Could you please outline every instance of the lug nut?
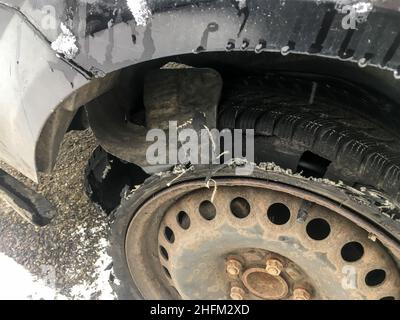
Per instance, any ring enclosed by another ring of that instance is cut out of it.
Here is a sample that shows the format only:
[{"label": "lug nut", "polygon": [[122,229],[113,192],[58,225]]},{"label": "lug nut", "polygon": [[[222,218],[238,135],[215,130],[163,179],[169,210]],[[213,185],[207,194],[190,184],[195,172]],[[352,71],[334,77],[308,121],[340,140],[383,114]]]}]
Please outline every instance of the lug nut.
[{"label": "lug nut", "polygon": [[228,274],[234,276],[238,276],[240,273],[242,269],[242,263],[235,259],[229,259],[226,264],[226,270]]},{"label": "lug nut", "polygon": [[240,287],[236,285],[234,285],[231,287],[230,296],[232,300],[243,300],[245,295],[245,291]]},{"label": "lug nut", "polygon": [[294,290],[293,295],[294,300],[309,300],[311,299],[311,295],[306,289],[302,288],[298,288]]},{"label": "lug nut", "polygon": [[266,269],[267,273],[273,276],[279,276],[283,269],[283,265],[279,260],[275,259],[268,259],[266,262]]},{"label": "lug nut", "polygon": [[234,259],[229,259],[226,264],[226,270],[229,275],[234,276],[238,276],[240,273],[242,269],[242,265],[238,260]]}]

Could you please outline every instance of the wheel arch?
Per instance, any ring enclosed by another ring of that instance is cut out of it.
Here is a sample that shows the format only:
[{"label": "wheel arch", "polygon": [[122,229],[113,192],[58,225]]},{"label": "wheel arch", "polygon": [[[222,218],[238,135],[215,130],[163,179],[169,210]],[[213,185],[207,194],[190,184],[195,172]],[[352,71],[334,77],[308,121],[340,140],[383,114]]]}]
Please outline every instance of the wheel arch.
[{"label": "wheel arch", "polygon": [[[340,27],[343,16],[335,11],[334,2],[329,1],[319,4],[313,1],[298,0],[288,3],[278,10],[279,0],[266,1],[248,0],[246,10],[239,8],[237,1],[195,1],[177,6],[163,5],[157,1],[150,3],[153,13],[146,25],[136,25],[133,20],[123,21],[111,27],[99,28],[93,35],[86,34],[78,39],[80,51],[74,61],[86,70],[94,70],[106,78],[101,78],[75,91],[56,108],[42,129],[35,153],[35,159],[38,171],[49,172],[54,165],[59,145],[77,109],[86,103],[100,96],[107,89],[99,90],[108,80],[110,74],[126,74],[134,71],[157,67],[170,60],[197,66],[207,66],[218,68],[230,65],[242,70],[244,65],[255,72],[259,67],[277,69],[275,62],[285,69],[302,72],[306,70],[321,74],[321,68],[325,68],[323,74],[359,84],[368,88],[379,84],[377,90],[399,103],[400,99],[399,80],[397,80],[400,63],[400,34],[395,22],[399,19],[400,13],[395,11],[396,7],[382,8],[379,1],[374,2],[375,8],[362,28],[355,30],[346,30]],[[366,64],[361,69],[359,61],[367,56]],[[101,62],[98,52],[103,52],[105,60]],[[172,30],[178,30],[179,27],[179,38]],[[100,5],[102,1],[96,1],[93,5]],[[290,50],[287,52],[281,51],[286,47]],[[273,12],[274,18],[267,15]]]}]

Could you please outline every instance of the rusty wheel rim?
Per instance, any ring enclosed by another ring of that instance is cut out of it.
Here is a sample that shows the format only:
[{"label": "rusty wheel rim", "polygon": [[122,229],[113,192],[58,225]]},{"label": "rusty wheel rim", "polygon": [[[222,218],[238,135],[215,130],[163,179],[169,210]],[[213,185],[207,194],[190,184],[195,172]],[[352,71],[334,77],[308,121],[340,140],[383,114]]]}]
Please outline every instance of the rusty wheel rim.
[{"label": "rusty wheel rim", "polygon": [[[128,264],[132,277],[144,297],[165,299],[172,298],[195,299],[335,299],[366,299],[399,298],[400,279],[396,264],[384,246],[378,241],[371,241],[368,232],[330,208],[329,202],[326,206],[316,202],[310,204],[305,222],[297,217],[308,197],[301,197],[302,191],[290,194],[281,188],[272,188],[270,184],[235,178],[218,180],[218,190],[212,202],[213,189],[204,188],[204,182],[185,183],[172,187],[148,201],[139,209],[128,230],[126,240],[126,252]],[[144,245],[138,241],[140,219],[150,224],[148,233],[156,236]],[[273,268],[267,272],[268,262],[272,259],[282,263],[281,274],[274,274]],[[254,281],[258,277],[265,285],[255,289]],[[229,269],[228,265],[231,260],[238,262],[237,269]],[[156,217],[151,223],[148,216]],[[239,179],[242,186],[237,187]]]}]

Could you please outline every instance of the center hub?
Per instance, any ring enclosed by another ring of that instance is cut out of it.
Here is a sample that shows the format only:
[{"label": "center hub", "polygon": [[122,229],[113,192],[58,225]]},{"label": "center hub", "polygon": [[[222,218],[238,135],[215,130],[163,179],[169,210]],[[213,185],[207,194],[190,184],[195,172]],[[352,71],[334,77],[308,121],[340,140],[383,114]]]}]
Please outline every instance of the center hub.
[{"label": "center hub", "polygon": [[243,274],[242,279],[243,283],[248,290],[254,295],[260,298],[265,299],[271,300],[280,299],[284,297],[288,294],[288,285],[284,279],[280,276],[274,276],[268,273],[265,269],[259,268],[251,268],[246,270]]},{"label": "center hub", "polygon": [[[226,259],[225,268],[228,279],[227,280],[230,284],[230,295],[232,299],[261,299],[268,300],[291,299],[297,299],[296,290],[300,289],[304,291],[306,296],[305,301],[315,296],[315,291],[312,284],[312,280],[307,275],[298,265],[289,259],[277,253],[257,248],[249,248],[234,251],[227,255]],[[240,298],[236,295],[239,287],[242,294]]]}]

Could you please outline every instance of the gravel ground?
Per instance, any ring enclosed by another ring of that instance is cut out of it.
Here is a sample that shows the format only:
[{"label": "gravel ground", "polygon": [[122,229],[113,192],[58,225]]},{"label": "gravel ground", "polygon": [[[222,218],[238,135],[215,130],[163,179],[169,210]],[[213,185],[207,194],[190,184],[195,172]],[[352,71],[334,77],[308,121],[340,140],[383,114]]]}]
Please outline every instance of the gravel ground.
[{"label": "gravel ground", "polygon": [[39,279],[44,279],[48,282],[49,272],[56,275],[51,277],[57,293],[67,298],[78,299],[110,299],[115,298],[108,281],[112,275],[111,259],[106,253],[107,246],[108,224],[107,219],[99,209],[93,205],[85,193],[83,184],[85,167],[92,152],[96,146],[96,142],[90,130],[79,132],[71,132],[67,134],[63,142],[54,172],[50,175],[44,175],[40,177],[40,183],[36,185],[1,162],[0,167],[23,181],[45,196],[57,207],[58,214],[48,226],[41,228],[36,227],[26,222],[4,202],[0,200],[0,252],[11,258]]}]

